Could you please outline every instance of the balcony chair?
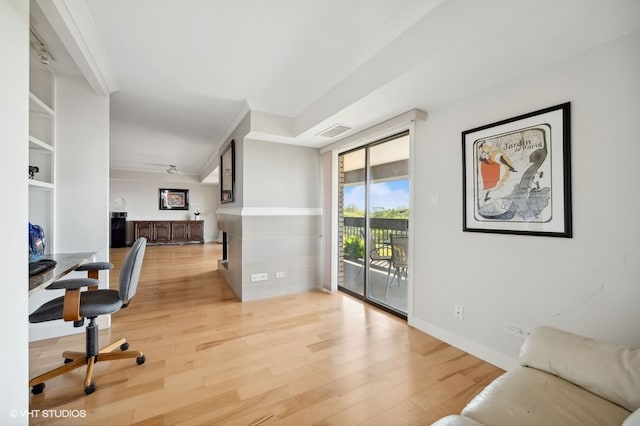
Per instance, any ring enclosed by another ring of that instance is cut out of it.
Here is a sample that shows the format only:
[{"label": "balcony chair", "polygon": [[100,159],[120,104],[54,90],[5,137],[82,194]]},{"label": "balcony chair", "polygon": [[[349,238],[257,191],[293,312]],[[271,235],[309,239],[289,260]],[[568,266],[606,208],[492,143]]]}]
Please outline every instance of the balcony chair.
[{"label": "balcony chair", "polygon": [[[65,351],[62,355],[66,364],[33,378],[29,382],[33,394],[38,394],[44,391],[45,381],[86,365],[87,366],[84,384],[84,392],[89,395],[95,391],[96,385],[91,381],[95,362],[135,358],[138,365],[143,364],[147,358],[140,351],[127,351],[129,345],[124,338],[114,342],[102,349],[98,349],[98,327],[95,320],[97,316],[115,313],[122,308],[127,307],[136,292],[146,245],[146,238],[138,238],[124,259],[119,278],[119,290],[97,289],[99,282],[96,278],[81,278],[60,280],[49,285],[46,289],[65,289],[65,294],[42,305],[29,316],[29,322],[36,323],[56,320],[73,321],[76,327],[84,325],[84,318],[90,319],[86,329],[86,352]],[[92,275],[103,269],[110,269],[107,262],[98,262],[76,269],[89,271]],[[79,291],[86,286],[88,291]],[[119,348],[124,352],[113,352]]]},{"label": "balcony chair", "polygon": [[[391,282],[397,277],[398,287],[400,286],[400,278],[404,273],[404,279],[407,279],[408,258],[407,254],[408,246],[408,236],[403,236],[391,235],[391,246],[392,254],[388,273],[386,293],[385,298],[388,298],[388,295]],[[393,266],[394,272],[393,278],[390,272]]]},{"label": "balcony chair", "polygon": [[[369,263],[380,262],[386,262],[390,269],[391,256],[382,254],[383,247],[376,245],[374,238],[370,236],[369,241],[369,248],[370,246],[369,255]],[[356,281],[359,276],[364,268],[366,263],[366,259],[361,266],[356,276]],[[364,237],[363,232],[360,233]]]}]

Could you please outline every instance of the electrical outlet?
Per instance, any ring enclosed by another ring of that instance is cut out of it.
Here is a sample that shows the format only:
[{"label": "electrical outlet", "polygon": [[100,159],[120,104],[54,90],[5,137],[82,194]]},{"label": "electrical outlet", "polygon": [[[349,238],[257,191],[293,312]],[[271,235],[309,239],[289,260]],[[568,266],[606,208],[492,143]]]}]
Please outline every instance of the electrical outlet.
[{"label": "electrical outlet", "polygon": [[463,320],[464,316],[464,309],[462,305],[456,305],[458,304],[454,305],[454,318],[458,320]]},{"label": "electrical outlet", "polygon": [[285,273],[281,271],[275,273],[275,277],[279,279],[285,277]]},{"label": "electrical outlet", "polygon": [[268,279],[268,274],[266,273],[259,273],[255,274],[252,274],[251,277],[251,281],[253,282],[260,281],[264,281]]},{"label": "electrical outlet", "polygon": [[504,331],[508,334],[524,339],[531,334],[532,329],[510,322],[505,322],[504,327]]}]

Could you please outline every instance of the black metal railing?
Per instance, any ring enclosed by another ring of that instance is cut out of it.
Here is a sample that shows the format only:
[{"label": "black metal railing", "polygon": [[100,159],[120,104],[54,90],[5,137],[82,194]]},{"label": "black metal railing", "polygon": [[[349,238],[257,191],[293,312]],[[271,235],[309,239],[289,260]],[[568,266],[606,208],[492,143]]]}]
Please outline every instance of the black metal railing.
[{"label": "black metal railing", "polygon": [[[343,241],[345,257],[352,258],[360,258],[364,257],[365,218],[361,217],[344,217]],[[408,232],[409,220],[405,219],[371,218],[369,224],[370,231],[373,245],[377,248],[382,247],[390,241],[392,235],[406,236]]]}]

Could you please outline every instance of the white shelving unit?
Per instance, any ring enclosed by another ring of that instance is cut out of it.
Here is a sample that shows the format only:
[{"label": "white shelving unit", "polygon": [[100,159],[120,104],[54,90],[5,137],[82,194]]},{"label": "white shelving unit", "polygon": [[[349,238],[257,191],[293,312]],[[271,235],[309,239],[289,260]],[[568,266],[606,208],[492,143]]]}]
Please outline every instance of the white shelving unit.
[{"label": "white shelving unit", "polygon": [[[55,107],[55,77],[45,66],[41,65],[36,57],[31,55],[30,78],[29,109],[29,136],[28,140],[29,152],[29,166],[36,166],[38,170],[33,179],[28,179],[29,187],[29,221],[42,227],[45,233],[46,249],[53,249],[54,227],[55,197],[55,126],[56,122]],[[28,177],[26,169],[24,176]]]}]

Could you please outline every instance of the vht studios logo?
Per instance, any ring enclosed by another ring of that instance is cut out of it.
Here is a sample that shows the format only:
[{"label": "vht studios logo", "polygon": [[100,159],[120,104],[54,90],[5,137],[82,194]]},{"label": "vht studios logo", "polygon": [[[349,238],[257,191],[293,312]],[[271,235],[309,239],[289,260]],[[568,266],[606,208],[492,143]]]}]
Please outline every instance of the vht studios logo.
[{"label": "vht studios logo", "polygon": [[85,418],[87,414],[86,410],[72,410],[66,409],[56,410],[52,409],[44,410],[14,410],[10,410],[9,414],[13,418],[19,418],[17,417],[26,418],[24,417],[33,418]]}]

